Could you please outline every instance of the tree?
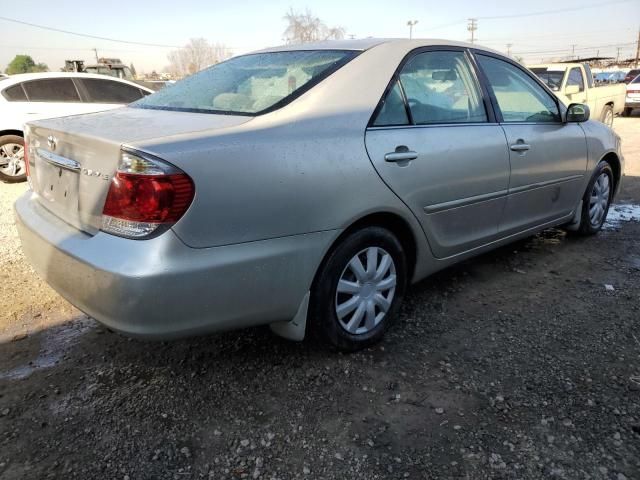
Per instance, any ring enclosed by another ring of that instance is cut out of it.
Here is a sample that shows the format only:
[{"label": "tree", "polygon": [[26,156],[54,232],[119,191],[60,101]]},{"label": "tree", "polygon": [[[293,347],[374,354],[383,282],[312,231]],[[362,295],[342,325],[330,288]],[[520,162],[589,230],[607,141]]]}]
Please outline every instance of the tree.
[{"label": "tree", "polygon": [[40,63],[36,64],[30,55],[16,55],[12,61],[9,64],[5,72],[10,75],[24,73],[43,72],[48,71],[48,67],[45,63]]},{"label": "tree", "polygon": [[284,16],[284,20],[289,23],[283,34],[286,44],[305,43],[328,40],[336,40],[344,38],[345,33],[345,29],[341,27],[329,27],[319,18],[315,16],[307,9],[304,13],[295,11],[291,8]]},{"label": "tree", "polygon": [[180,77],[198,72],[204,68],[224,60],[230,56],[228,49],[224,44],[210,44],[205,38],[196,38],[190,40],[188,44],[184,47],[178,50],[171,51],[168,56],[169,63],[168,70],[174,77]]}]

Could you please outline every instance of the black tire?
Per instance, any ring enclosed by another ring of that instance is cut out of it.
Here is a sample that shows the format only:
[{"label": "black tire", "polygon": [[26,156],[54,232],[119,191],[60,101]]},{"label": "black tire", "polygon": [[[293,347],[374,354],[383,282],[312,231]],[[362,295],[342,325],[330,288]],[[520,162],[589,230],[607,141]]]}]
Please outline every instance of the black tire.
[{"label": "black tire", "polygon": [[605,105],[603,108],[601,115],[601,122],[610,127],[612,127],[614,118],[613,107],[610,105]]},{"label": "black tire", "polygon": [[[353,352],[367,347],[381,340],[384,334],[391,324],[405,293],[407,282],[407,273],[406,256],[399,240],[388,229],[373,226],[361,229],[347,236],[330,253],[321,266],[311,290],[309,317],[310,329],[313,335],[324,343],[335,349],[346,352]],[[354,334],[347,331],[340,322],[336,309],[338,283],[345,272],[350,261],[359,253],[371,247],[381,248],[392,257],[396,278],[395,291],[389,308],[376,326],[365,333]]]},{"label": "black tire", "polygon": [[[4,145],[11,144],[15,144],[24,145],[24,141],[22,137],[17,135],[5,135],[0,137],[0,150]],[[26,180],[26,172],[18,175],[12,175],[6,174],[0,171],[0,181],[7,183],[15,183],[22,182]]]},{"label": "black tire", "polygon": [[633,109],[630,107],[625,107],[622,112],[621,115],[624,117],[629,117],[631,114]]},{"label": "black tire", "polygon": [[[601,229],[606,219],[615,188],[615,179],[610,164],[605,161],[601,161],[596,168],[593,175],[583,196],[582,203],[581,221],[578,229],[575,233],[586,236],[598,233]],[[609,192],[607,204],[601,219],[594,224],[591,219],[590,214],[590,202],[595,183],[602,174],[606,174],[609,178]]]}]

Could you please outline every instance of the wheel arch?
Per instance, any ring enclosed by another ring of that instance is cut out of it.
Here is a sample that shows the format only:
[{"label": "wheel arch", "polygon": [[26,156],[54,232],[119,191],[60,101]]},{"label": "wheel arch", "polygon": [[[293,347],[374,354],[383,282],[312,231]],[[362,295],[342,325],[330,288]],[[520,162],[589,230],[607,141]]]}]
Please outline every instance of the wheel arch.
[{"label": "wheel arch", "polygon": [[620,160],[618,156],[615,152],[610,151],[603,156],[598,163],[602,161],[606,161],[610,165],[614,175],[614,183],[615,181],[614,191],[617,191],[618,186],[620,182],[622,172],[621,171],[621,164]]},{"label": "wheel arch", "polygon": [[354,232],[367,227],[377,226],[387,229],[397,237],[403,248],[407,257],[407,281],[410,283],[415,272],[417,262],[418,250],[417,240],[414,232],[409,222],[399,214],[387,211],[381,211],[367,214],[354,221],[335,238],[325,253],[315,273],[312,283],[314,285],[322,266],[330,255],[345,238]]},{"label": "wheel arch", "polygon": [[24,138],[24,134],[23,131],[14,129],[8,129],[4,130],[1,130],[0,132],[0,136],[13,135],[19,136]]}]

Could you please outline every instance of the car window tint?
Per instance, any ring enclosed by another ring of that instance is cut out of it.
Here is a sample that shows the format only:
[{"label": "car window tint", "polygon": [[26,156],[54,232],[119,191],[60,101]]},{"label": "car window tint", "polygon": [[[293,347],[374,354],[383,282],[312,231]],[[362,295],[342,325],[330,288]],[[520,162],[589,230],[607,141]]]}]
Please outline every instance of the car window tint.
[{"label": "car window tint", "polygon": [[29,101],[60,102],[81,102],[74,84],[70,78],[54,78],[48,79],[29,81],[22,84],[26,91]]},{"label": "car window tint", "polygon": [[578,67],[575,67],[570,70],[567,82],[567,86],[575,85],[579,86],[580,92],[584,91],[584,82],[582,73]]},{"label": "car window tint", "polygon": [[405,105],[400,88],[399,83],[396,81],[393,88],[389,91],[384,100],[377,116],[373,123],[374,126],[408,125],[409,121],[406,110]]},{"label": "car window tint", "polygon": [[27,98],[25,94],[21,84],[17,84],[8,88],[3,91],[3,96],[9,101],[27,101]]},{"label": "car window tint", "polygon": [[415,124],[451,123],[486,122],[487,117],[479,90],[467,60],[463,52],[444,51],[435,51],[418,54],[409,60],[402,69],[399,77]]},{"label": "car window tint", "polygon": [[478,55],[478,61],[484,72],[495,97],[503,117],[503,122],[560,122],[560,116],[557,105],[553,98],[538,84],[528,75],[524,71],[508,62],[484,55]]},{"label": "car window tint", "polygon": [[80,79],[85,88],[89,96],[88,102],[101,103],[127,104],[142,98],[141,90],[137,87],[114,81],[98,79]]}]

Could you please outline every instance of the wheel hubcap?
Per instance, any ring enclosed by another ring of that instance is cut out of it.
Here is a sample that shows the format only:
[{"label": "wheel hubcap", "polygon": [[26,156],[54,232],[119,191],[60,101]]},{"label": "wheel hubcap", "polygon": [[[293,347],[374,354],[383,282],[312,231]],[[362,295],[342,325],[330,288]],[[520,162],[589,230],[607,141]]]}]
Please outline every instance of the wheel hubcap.
[{"label": "wheel hubcap", "polygon": [[590,199],[589,210],[590,221],[593,227],[599,227],[603,223],[605,214],[608,206],[610,193],[610,180],[608,174],[602,173],[597,179],[593,187]]},{"label": "wheel hubcap", "polygon": [[608,124],[606,125],[611,126],[613,123],[613,112],[610,110],[609,109],[606,113],[605,118],[605,124]]},{"label": "wheel hubcap", "polygon": [[9,176],[17,176],[25,174],[24,149],[22,145],[14,143],[8,143],[0,147],[0,172]]},{"label": "wheel hubcap", "polygon": [[352,334],[363,334],[372,330],[383,320],[391,305],[394,297],[396,284],[396,269],[393,259],[390,254],[380,247],[369,247],[355,255],[349,262],[343,271],[337,286],[335,301],[336,314],[341,325],[346,331]]}]

